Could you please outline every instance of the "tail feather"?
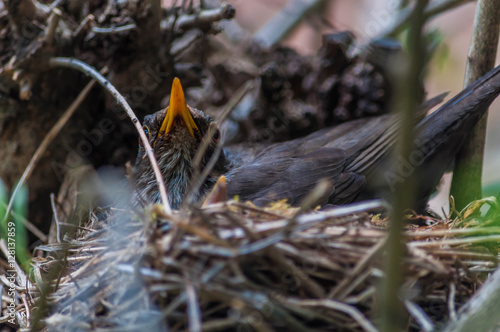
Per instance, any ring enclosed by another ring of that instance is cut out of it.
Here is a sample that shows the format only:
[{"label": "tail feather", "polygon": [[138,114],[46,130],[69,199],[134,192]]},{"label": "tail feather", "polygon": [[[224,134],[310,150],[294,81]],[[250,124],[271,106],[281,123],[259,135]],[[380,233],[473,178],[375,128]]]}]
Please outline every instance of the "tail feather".
[{"label": "tail feather", "polygon": [[458,151],[475,125],[484,114],[491,103],[500,93],[500,65],[479,79],[447,102],[436,111],[419,122],[416,129],[416,149],[409,161],[414,163],[419,176],[422,180],[418,196],[421,200],[420,205],[425,204],[443,174],[453,161]]},{"label": "tail feather", "polygon": [[[489,72],[452,98],[436,111],[419,122],[417,129],[421,132],[433,132],[438,128],[441,130],[447,127],[453,127],[458,122],[468,129],[472,128],[480,117],[482,116],[487,108],[500,93],[500,65]],[[464,122],[463,119],[464,117],[472,119],[476,119],[476,121]]]}]

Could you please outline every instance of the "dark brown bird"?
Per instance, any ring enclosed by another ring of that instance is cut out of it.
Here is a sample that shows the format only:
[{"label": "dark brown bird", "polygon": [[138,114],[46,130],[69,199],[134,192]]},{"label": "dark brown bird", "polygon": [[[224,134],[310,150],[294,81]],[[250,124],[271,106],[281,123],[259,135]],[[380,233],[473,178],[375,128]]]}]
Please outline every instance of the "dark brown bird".
[{"label": "dark brown bird", "polygon": [[[196,201],[201,200],[211,189],[221,174],[226,176],[228,197],[239,196],[240,200],[250,200],[259,205],[263,205],[273,200],[287,199],[290,204],[298,204],[315,186],[322,179],[328,179],[332,186],[323,203],[342,204],[364,199],[386,197],[398,181],[403,181],[409,172],[417,172],[419,186],[418,191],[418,208],[422,209],[439,180],[451,163],[467,135],[490,104],[500,92],[500,65],[454,97],[429,116],[419,119],[415,129],[415,148],[409,160],[390,165],[389,153],[397,139],[398,116],[390,114],[348,122],[332,128],[323,129],[305,137],[282,143],[224,148],[217,158],[207,178],[193,196]],[[220,134],[213,120],[201,111],[190,107],[186,104],[180,81],[176,78],[173,83],[169,107],[145,117],[144,128],[153,148],[165,182],[170,202],[173,208],[178,208],[188,192],[194,176],[204,169],[220,143]],[[145,151],[140,147],[135,167],[136,184],[141,197],[151,202],[160,202],[158,188],[148,159],[144,157]],[[193,158],[205,139],[207,147],[199,163],[200,170],[196,170]],[[214,135],[207,135],[210,129]]]}]

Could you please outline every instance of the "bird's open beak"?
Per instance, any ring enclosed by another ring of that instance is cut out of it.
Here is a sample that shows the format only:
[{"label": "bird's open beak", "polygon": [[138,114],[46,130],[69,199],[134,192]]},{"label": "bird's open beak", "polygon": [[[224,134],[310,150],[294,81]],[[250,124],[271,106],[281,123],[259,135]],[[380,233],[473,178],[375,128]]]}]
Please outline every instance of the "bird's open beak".
[{"label": "bird's open beak", "polygon": [[195,123],[186,103],[182,87],[179,79],[175,78],[173,82],[171,93],[169,106],[167,110],[167,113],[158,134],[158,138],[170,132],[171,131],[176,120],[182,120],[182,121],[192,137],[194,137],[194,130],[199,130]]}]

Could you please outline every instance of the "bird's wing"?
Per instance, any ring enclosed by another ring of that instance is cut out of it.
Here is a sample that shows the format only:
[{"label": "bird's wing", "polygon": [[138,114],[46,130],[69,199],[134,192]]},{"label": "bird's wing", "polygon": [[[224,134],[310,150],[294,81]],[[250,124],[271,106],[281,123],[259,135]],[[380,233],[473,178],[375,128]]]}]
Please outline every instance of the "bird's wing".
[{"label": "bird's wing", "polygon": [[[328,199],[323,203],[342,204],[352,202],[364,188],[367,176],[380,164],[382,159],[393,146],[397,139],[397,130],[400,121],[398,116],[389,114],[378,117],[365,118],[345,123],[332,128],[324,129],[302,138],[282,143],[273,144],[266,147],[256,146],[232,150],[227,148],[228,160],[234,160],[227,175],[228,185],[228,197],[237,195],[243,200],[250,200],[261,205],[280,199],[288,199],[289,203],[296,205],[312,190],[320,180],[327,179],[332,185]],[[422,117],[427,109],[442,101],[444,95],[439,95],[423,105],[417,117]]]},{"label": "bird's wing", "polygon": [[[247,160],[231,170],[226,176],[228,184],[228,197],[238,195],[241,200],[250,200],[259,205],[264,205],[269,202],[286,198],[290,204],[297,205],[316,185],[322,179],[327,179],[331,184],[331,189],[323,203],[329,203],[339,204],[350,201],[360,192],[364,184],[364,176],[353,172],[345,171],[346,152],[341,149],[324,147],[302,154],[302,150],[289,144],[279,144],[265,150],[250,160]],[[330,201],[330,197],[335,198]]]},{"label": "bird's wing", "polygon": [[[366,124],[361,126],[354,132],[360,143],[352,149],[352,157],[349,161],[347,167],[349,170],[367,175],[371,174],[376,166],[380,165],[381,159],[387,156],[389,151],[394,145],[397,140],[401,118],[399,114],[396,115],[387,115],[373,119]],[[435,106],[441,103],[448,93],[443,93],[423,103],[416,111],[415,116],[416,120],[420,120],[425,117],[426,113]],[[341,141],[337,143],[343,145]],[[363,144],[365,142],[369,144]]]}]

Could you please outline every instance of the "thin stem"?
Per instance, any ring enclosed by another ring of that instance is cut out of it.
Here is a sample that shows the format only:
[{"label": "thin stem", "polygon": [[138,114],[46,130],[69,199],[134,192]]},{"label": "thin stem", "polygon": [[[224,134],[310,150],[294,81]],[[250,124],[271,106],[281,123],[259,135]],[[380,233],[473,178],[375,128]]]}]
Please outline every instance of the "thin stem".
[{"label": "thin stem", "polygon": [[[381,331],[395,332],[405,329],[407,314],[402,299],[400,298],[404,277],[403,259],[406,251],[403,235],[405,211],[414,205],[416,183],[415,174],[412,173],[396,186],[393,198],[393,208],[386,250],[385,273],[381,297]],[[425,45],[423,44],[422,31],[425,20],[424,11],[429,0],[419,0],[416,4],[410,21],[411,25],[408,36],[408,61],[400,60],[400,64],[396,63],[396,77],[398,90],[396,94],[397,98],[395,106],[401,109],[400,137],[396,165],[402,160],[408,160],[414,146],[414,131],[415,113],[420,102],[418,93],[424,62],[424,53]]]},{"label": "thin stem", "polygon": [[61,11],[59,9],[55,8],[54,8],[48,20],[49,22],[48,26],[46,30],[46,42],[50,45],[52,45],[55,37],[55,33],[57,28],[59,24],[59,21],[62,15]]},{"label": "thin stem", "polygon": [[460,310],[460,314],[457,320],[449,322],[442,331],[445,332],[489,331],[497,330],[499,318],[498,307],[500,303],[500,269],[497,269],[488,279],[478,291],[469,300]]},{"label": "thin stem", "polygon": [[116,27],[103,28],[101,27],[92,27],[92,31],[97,34],[110,34],[123,32],[132,30],[136,28],[136,25],[133,23],[125,25]]},{"label": "thin stem", "polygon": [[[468,54],[464,84],[464,88],[470,85],[493,68],[495,61],[500,29],[500,2],[497,0],[479,0],[477,6],[473,34]],[[472,201],[481,198],[482,194],[481,185],[485,140],[487,112],[485,113],[468,136],[460,151],[458,152],[452,181],[451,192],[455,200],[456,209],[461,210]]]},{"label": "thin stem", "polygon": [[215,22],[220,21],[226,19],[232,19],[235,14],[235,8],[229,4],[223,4],[219,8],[203,10],[195,14],[183,15],[176,16],[167,18],[161,22],[161,29],[164,30],[170,29],[172,28],[184,30],[188,29],[194,26],[201,26],[211,24]]},{"label": "thin stem", "polygon": [[[193,177],[194,180],[191,184],[191,188],[189,189],[185,199],[185,203],[191,203],[194,198],[194,195],[204,183],[206,178],[212,170],[222,150],[222,143],[219,143],[200,175],[200,167],[202,158],[205,154],[212,139],[216,131],[214,127],[211,127],[205,136],[193,159],[193,163],[195,171],[196,172]],[[234,109],[241,101],[253,85],[253,81],[249,81],[234,94],[233,98],[230,99],[221,115],[216,121],[220,127]]]},{"label": "thin stem", "polygon": [[263,47],[270,47],[276,44],[292,31],[304,18],[309,13],[314,9],[321,5],[326,4],[326,0],[312,0],[308,1],[298,0],[292,0],[283,8],[268,22],[255,33],[253,39]]},{"label": "thin stem", "polygon": [[110,92],[120,106],[124,109],[136,128],[138,132],[153,169],[159,189],[161,199],[167,214],[171,214],[172,212],[169,202],[168,197],[163,178],[154,155],[154,151],[151,147],[140,122],[131,108],[125,99],[111,83],[94,68],[79,60],[71,58],[64,58],[59,57],[55,58],[51,58],[49,64],[53,67],[64,67],[74,69],[80,71],[93,78],[105,89]]},{"label": "thin stem", "polygon": [[[451,9],[472,1],[473,0],[437,0],[439,1],[434,1],[426,6],[424,14],[424,19],[427,20],[437,15],[447,11]],[[386,36],[394,36],[401,32],[409,21],[415,9],[414,5],[405,8],[401,11],[396,19],[393,24],[383,31],[380,35],[385,37]]]}]

